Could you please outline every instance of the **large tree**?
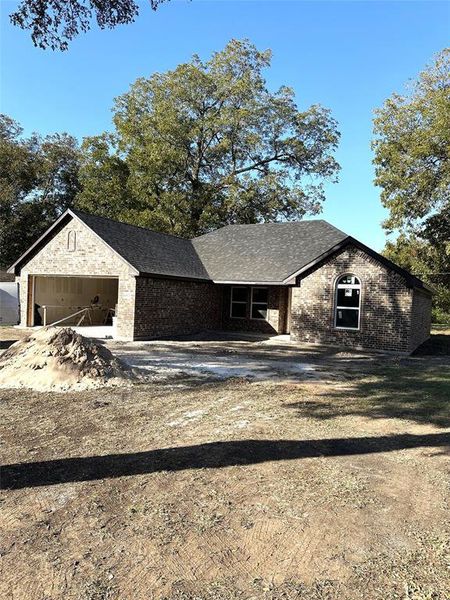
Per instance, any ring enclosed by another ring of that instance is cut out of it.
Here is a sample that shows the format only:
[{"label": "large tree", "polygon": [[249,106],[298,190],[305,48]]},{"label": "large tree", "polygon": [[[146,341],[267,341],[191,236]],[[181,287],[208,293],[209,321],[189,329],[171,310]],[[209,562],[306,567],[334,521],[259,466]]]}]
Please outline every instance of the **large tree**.
[{"label": "large tree", "polygon": [[[13,24],[31,32],[31,38],[35,46],[45,49],[50,48],[54,50],[66,50],[70,42],[81,32],[85,32],[90,29],[94,20],[101,29],[116,27],[118,25],[132,23],[140,12],[137,0],[21,0],[17,9],[10,15],[10,19]],[[155,11],[157,6],[166,0],[147,0]]]},{"label": "large tree", "polygon": [[[139,79],[131,87],[130,91],[117,99],[114,108],[115,133],[110,137],[90,138],[81,171],[85,186],[78,203],[87,210],[111,213],[111,206],[100,205],[95,190],[101,189],[106,179],[113,180],[115,191],[110,195],[115,212],[122,204],[124,209],[114,215],[162,230],[186,236],[193,236],[223,224],[296,219],[319,212],[324,198],[323,182],[335,179],[339,167],[333,156],[339,137],[335,123],[328,110],[316,104],[302,111],[297,107],[292,89],[284,87],[273,93],[267,89],[262,71],[270,65],[271,53],[258,51],[249,41],[232,41],[205,63],[196,55],[191,62],[179,65],[175,70]],[[133,200],[125,203],[120,199],[125,196]]]},{"label": "large tree", "polygon": [[395,94],[386,101],[381,109],[377,110],[374,122],[375,137],[374,141],[376,176],[375,183],[381,187],[381,199],[384,205],[389,211],[389,216],[385,224],[388,229],[409,228],[420,225],[432,214],[447,209],[450,202],[450,49],[445,49],[437,56],[433,65],[422,72],[412,85],[409,93],[404,95]]},{"label": "large tree", "polygon": [[77,141],[67,134],[54,134],[43,138],[35,134],[28,138],[24,138],[22,129],[19,124],[6,115],[0,115],[0,266],[4,267],[10,265],[49,225],[66,208],[73,204],[75,196],[81,190],[78,179],[79,159],[79,151]]},{"label": "large tree", "polygon": [[422,72],[405,95],[393,94],[376,113],[374,124],[375,137],[374,141],[376,176],[375,183],[381,187],[381,201],[390,213],[383,225],[388,232],[396,231],[400,234],[397,239],[387,244],[386,253],[389,257],[415,272],[435,287],[437,293],[435,297],[436,314],[450,313],[450,48],[438,54],[433,64]]}]

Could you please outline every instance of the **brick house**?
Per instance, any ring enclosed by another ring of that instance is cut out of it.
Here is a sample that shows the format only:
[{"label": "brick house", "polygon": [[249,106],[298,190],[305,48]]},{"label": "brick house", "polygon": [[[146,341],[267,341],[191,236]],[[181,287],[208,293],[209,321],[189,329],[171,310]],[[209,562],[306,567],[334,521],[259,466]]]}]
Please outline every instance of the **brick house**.
[{"label": "brick house", "polygon": [[431,316],[431,292],[423,282],[355,239],[322,220],[228,226],[196,238],[188,240],[68,209],[10,269],[19,283],[22,327],[55,322],[77,312],[73,322],[81,315],[83,325],[96,323],[108,327],[117,339],[138,340],[192,333],[204,330],[232,330],[289,333],[292,340],[410,353],[429,337]]}]

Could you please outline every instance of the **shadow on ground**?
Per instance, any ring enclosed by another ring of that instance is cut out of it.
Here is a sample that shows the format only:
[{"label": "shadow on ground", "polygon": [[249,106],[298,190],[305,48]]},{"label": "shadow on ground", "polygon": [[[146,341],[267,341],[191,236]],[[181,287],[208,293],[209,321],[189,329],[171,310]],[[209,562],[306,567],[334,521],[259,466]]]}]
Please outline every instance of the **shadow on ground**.
[{"label": "shadow on ground", "polygon": [[450,356],[450,336],[447,331],[447,333],[439,333],[437,332],[432,334],[430,338],[419,347],[413,354],[415,356]]},{"label": "shadow on ground", "polygon": [[243,440],[216,442],[194,445],[152,450],[136,453],[67,458],[31,463],[12,464],[1,467],[1,489],[16,489],[72,482],[96,480],[164,471],[176,471],[192,469],[218,468],[249,465],[272,461],[279,461],[308,458],[344,456],[388,452],[419,447],[435,447],[446,446],[450,449],[450,433],[436,433],[423,435],[404,434],[389,436],[323,439],[315,440]]},{"label": "shadow on ground", "polygon": [[289,408],[298,410],[298,417],[310,417],[320,419],[331,419],[338,416],[359,416],[373,418],[395,418],[431,424],[441,427],[450,427],[450,367],[443,363],[429,367],[421,361],[410,361],[407,366],[388,366],[377,369],[368,374],[350,378],[348,382],[342,386],[328,386],[318,397],[284,405]]}]

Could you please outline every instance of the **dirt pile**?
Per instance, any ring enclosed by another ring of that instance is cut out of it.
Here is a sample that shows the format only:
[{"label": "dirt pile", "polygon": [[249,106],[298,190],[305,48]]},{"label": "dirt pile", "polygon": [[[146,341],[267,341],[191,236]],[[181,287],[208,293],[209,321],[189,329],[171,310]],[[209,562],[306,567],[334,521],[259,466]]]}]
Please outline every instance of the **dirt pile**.
[{"label": "dirt pile", "polygon": [[0,388],[24,387],[42,391],[59,391],[94,388],[109,385],[127,385],[138,378],[137,372],[111,354],[108,349],[92,340],[84,337],[70,328],[61,328],[50,327],[40,329],[14,344],[0,356]]}]

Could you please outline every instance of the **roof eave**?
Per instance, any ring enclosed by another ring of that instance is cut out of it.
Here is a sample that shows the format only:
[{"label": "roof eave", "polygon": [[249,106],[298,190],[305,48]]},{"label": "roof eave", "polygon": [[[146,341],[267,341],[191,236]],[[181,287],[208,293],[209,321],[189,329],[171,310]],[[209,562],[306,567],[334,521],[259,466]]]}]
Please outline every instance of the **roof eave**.
[{"label": "roof eave", "polygon": [[75,219],[89,229],[93,234],[98,239],[104,244],[117,256],[130,267],[133,275],[138,276],[141,272],[123,256],[117,251],[101,236],[87,223],[83,219],[70,209],[67,209],[66,213],[68,213]]},{"label": "roof eave", "polygon": [[98,234],[74,212],[70,209],[66,209],[60,216],[19,258],[16,262],[7,269],[7,273],[12,273],[16,274],[16,269],[33,251],[37,247],[47,238],[52,231],[56,229],[59,224],[68,216],[83,224],[83,226],[88,227],[89,231],[111,250],[115,254],[130,267],[132,274],[139,275],[139,271],[135,266],[130,263],[119,253],[113,248]]},{"label": "roof eave", "polygon": [[202,283],[214,283],[211,279],[207,278],[197,277],[192,277],[180,275],[169,274],[149,272],[139,272],[139,276],[144,277],[159,279],[166,279],[175,280],[190,281]]},{"label": "roof eave", "polygon": [[213,284],[232,285],[251,285],[255,286],[256,285],[267,286],[271,285],[276,286],[282,286],[289,285],[281,281],[259,281],[251,280],[253,281],[247,280],[212,280]]},{"label": "roof eave", "polygon": [[407,286],[413,289],[419,289],[433,294],[433,289],[431,288],[421,280],[390,260],[351,236],[347,237],[324,253],[320,255],[315,259],[287,277],[283,282],[287,285],[292,285],[299,276],[311,270],[325,260],[351,243],[377,260],[386,267],[390,268],[398,273],[405,279]]},{"label": "roof eave", "polygon": [[380,262],[385,266],[395,271],[399,274],[406,280],[408,287],[427,291],[427,292],[432,293],[433,291],[426,283],[408,271],[381,254],[373,250],[361,242],[350,236],[348,237],[348,243],[352,243],[365,252]]},{"label": "roof eave", "polygon": [[286,285],[293,284],[298,276],[312,268],[316,265],[344,247],[348,242],[351,238],[349,236],[343,240],[326,251],[296,271],[291,274],[286,278],[282,281]]},{"label": "roof eave", "polygon": [[71,213],[70,209],[66,209],[54,223],[28,248],[7,270],[7,273],[11,273],[16,274],[15,270],[18,265],[23,262],[27,255],[28,255],[49,235],[69,213],[73,216],[73,213]]}]

